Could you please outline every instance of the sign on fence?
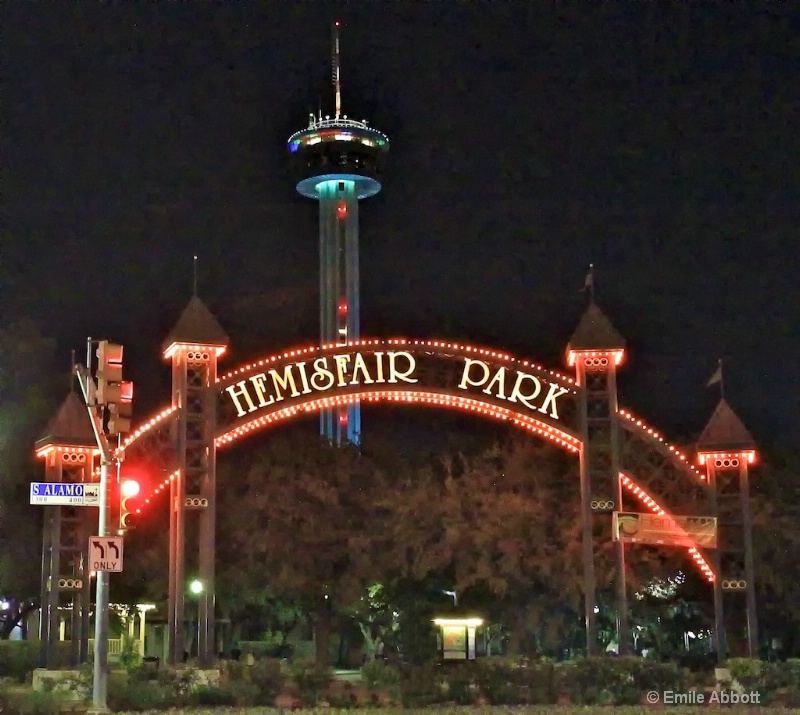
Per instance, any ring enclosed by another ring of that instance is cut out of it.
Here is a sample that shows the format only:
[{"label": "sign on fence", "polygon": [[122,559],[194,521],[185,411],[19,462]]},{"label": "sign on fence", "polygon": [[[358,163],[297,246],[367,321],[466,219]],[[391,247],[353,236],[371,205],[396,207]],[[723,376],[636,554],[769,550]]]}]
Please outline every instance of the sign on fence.
[{"label": "sign on fence", "polygon": [[628,543],[635,543],[655,545],[696,547],[714,549],[717,545],[717,521],[715,517],[703,516],[672,516],[649,513],[613,512],[613,539]]}]

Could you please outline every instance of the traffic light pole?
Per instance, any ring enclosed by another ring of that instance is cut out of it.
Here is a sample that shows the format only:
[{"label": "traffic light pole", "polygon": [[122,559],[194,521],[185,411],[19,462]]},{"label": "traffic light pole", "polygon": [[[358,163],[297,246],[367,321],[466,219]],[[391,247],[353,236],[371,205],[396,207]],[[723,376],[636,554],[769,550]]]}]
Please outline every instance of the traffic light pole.
[{"label": "traffic light pole", "polygon": [[[109,607],[109,572],[99,570],[96,574],[96,593],[92,705],[91,713],[108,713],[107,698],[108,645]],[[84,398],[101,457],[98,536],[106,536],[108,529],[108,504],[110,467],[115,458],[103,430],[102,422],[95,405],[94,385],[91,375],[91,351],[92,341],[90,337],[87,341],[87,367],[76,365],[75,370]]]},{"label": "traffic light pole", "polygon": [[[94,644],[93,687],[92,701],[93,712],[107,712],[107,687],[109,604],[109,571],[97,571],[96,578],[95,635]],[[98,536],[107,536],[108,514],[108,486],[110,461],[101,455],[101,473]]]}]

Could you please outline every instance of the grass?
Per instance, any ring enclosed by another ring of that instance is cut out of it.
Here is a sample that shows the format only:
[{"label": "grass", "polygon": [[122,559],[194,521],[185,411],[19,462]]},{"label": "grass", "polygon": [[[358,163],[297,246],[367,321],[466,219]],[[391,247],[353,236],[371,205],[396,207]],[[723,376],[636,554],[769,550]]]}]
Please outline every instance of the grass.
[{"label": "grass", "polygon": [[[596,715],[653,715],[657,712],[669,713],[669,715],[697,715],[704,710],[704,706],[669,706],[659,707],[637,706],[569,706],[545,705],[543,706],[444,706],[436,708],[416,709],[391,708],[371,709],[350,709],[322,708],[295,710],[295,715],[466,715],[473,713],[485,715]],[[199,708],[169,710],[169,715],[276,715],[282,711],[275,708],[263,707],[238,708],[234,707],[203,707]],[[742,706],[738,707],[725,707],[725,715],[783,715],[800,712],[798,708],[763,707],[757,706]],[[138,715],[155,715],[155,713],[167,711],[146,711]]]}]

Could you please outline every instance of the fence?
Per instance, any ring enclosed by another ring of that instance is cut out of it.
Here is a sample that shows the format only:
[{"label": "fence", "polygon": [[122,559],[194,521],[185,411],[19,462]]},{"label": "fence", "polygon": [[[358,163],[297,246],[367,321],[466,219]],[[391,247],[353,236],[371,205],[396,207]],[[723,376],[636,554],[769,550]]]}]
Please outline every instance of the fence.
[{"label": "fence", "polygon": [[[123,651],[123,638],[108,638],[108,656],[120,656]],[[130,647],[132,652],[140,653],[139,640],[135,639],[130,641],[131,645]],[[89,639],[88,644],[88,649],[90,654],[94,654],[94,639]]]}]

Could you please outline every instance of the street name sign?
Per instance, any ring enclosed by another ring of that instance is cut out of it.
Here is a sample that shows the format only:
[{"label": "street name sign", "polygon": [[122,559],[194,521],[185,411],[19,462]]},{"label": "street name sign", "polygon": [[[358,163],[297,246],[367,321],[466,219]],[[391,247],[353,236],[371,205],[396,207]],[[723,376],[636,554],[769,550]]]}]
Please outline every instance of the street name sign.
[{"label": "street name sign", "polygon": [[100,484],[47,482],[43,483],[33,482],[30,486],[30,504],[35,505],[58,506],[99,506]]},{"label": "street name sign", "polygon": [[123,572],[123,537],[108,537],[92,536],[89,540],[89,565],[91,570],[97,572],[105,571],[110,572]]}]

